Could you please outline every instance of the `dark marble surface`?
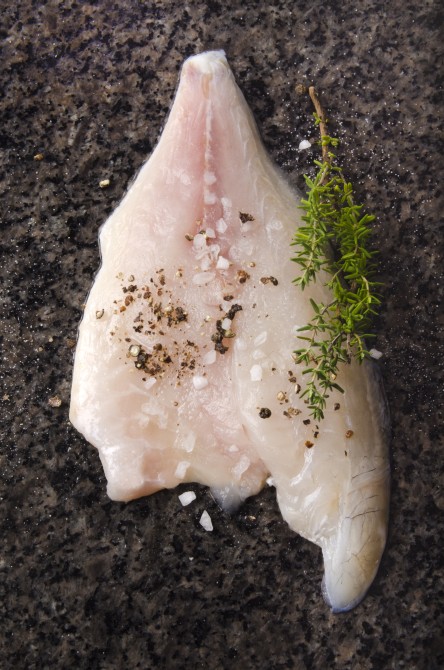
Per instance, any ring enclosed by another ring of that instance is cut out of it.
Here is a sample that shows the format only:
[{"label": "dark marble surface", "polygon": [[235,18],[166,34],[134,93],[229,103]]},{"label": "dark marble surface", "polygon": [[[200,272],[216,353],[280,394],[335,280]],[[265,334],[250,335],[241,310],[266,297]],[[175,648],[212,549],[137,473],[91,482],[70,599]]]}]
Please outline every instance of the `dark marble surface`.
[{"label": "dark marble surface", "polygon": [[[24,0],[1,4],[1,169],[2,387],[0,600],[0,668],[178,668],[257,668],[436,669],[444,666],[442,544],[444,498],[438,409],[442,402],[441,369],[443,346],[438,308],[442,282],[442,149],[437,132],[442,101],[439,73],[442,68],[442,17],[439,2],[303,1],[164,2]],[[379,573],[365,601],[351,614],[332,615],[321,598],[322,559],[319,549],[293,534],[279,516],[273,488],[250,500],[231,519],[220,512],[206,490],[193,485],[198,501],[186,510],[179,507],[176,490],[124,505],[108,501],[98,455],[67,422],[73,346],[85,296],[98,263],[97,228],[118,203],[129,182],[155,144],[173,95],[182,58],[208,48],[224,48],[259,124],[268,150],[298,186],[311,158],[296,151],[300,140],[311,134],[310,107],[294,93],[295,82],[315,82],[329,108],[332,132],[341,136],[345,170],[378,218],[375,226],[385,289],[385,304],[376,326],[383,373],[393,418],[393,481],[389,540]],[[204,533],[197,520],[205,507],[213,518],[215,532]],[[60,408],[48,404],[55,395],[62,399]],[[110,188],[100,189],[99,180],[110,178]]]}]

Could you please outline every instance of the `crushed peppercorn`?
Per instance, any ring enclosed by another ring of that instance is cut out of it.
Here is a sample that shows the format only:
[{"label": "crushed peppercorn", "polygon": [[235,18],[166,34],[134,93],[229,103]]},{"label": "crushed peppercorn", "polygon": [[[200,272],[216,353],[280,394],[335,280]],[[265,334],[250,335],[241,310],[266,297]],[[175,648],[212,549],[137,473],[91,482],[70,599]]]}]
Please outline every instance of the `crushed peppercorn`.
[{"label": "crushed peppercorn", "polygon": [[239,212],[239,217],[242,224],[254,221],[255,219],[251,214],[243,212]]}]

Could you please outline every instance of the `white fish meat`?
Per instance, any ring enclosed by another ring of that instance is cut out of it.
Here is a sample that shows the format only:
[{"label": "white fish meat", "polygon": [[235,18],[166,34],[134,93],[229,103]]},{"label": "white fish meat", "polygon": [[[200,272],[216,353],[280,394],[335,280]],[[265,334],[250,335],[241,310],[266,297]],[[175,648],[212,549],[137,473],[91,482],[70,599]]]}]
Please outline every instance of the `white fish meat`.
[{"label": "white fish meat", "polygon": [[291,356],[298,343],[296,329],[311,319],[310,298],[327,303],[330,296],[321,281],[302,291],[292,283],[298,267],[290,261],[292,236],[300,223],[299,200],[267,156],[244,98],[236,85],[223,52],[208,52],[186,60],[173,106],[158,145],[117,209],[100,230],[102,262],[86,304],[75,357],[70,416],[75,427],[98,449],[108,482],[108,494],[113,500],[126,501],[189,481],[208,485],[223,508],[232,509],[247,497],[257,493],[271,474],[281,512],[293,530],[322,548],[325,568],[323,594],[335,612],[351,609],[363,598],[376,573],[386,539],[389,492],[389,472],[384,401],[372,364],[343,366],[340,382],[346,393],[332,392],[322,425],[316,427],[299,392],[305,387],[301,369]]}]

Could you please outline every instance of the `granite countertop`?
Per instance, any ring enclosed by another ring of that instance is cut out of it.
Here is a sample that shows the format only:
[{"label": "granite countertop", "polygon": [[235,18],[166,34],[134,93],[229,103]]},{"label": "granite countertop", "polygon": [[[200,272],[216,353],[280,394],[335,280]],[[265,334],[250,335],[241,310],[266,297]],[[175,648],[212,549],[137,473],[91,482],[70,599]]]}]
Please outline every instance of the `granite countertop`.
[{"label": "granite countertop", "polygon": [[[1,147],[2,410],[0,587],[1,591],[0,668],[13,668],[126,668],[293,669],[315,668],[432,670],[444,666],[442,539],[444,498],[438,409],[441,403],[443,338],[438,309],[442,263],[442,149],[436,136],[443,99],[437,76],[442,63],[442,16],[439,2],[305,1],[160,2],[50,0],[42,4],[24,0],[2,6]],[[392,414],[392,502],[388,543],[378,575],[364,603],[348,614],[332,615],[321,596],[322,562],[321,550],[292,533],[280,516],[272,487],[246,502],[231,518],[222,513],[204,487],[192,486],[199,496],[192,509],[179,506],[176,491],[164,491],[126,505],[109,501],[98,455],[69,424],[68,413],[73,351],[83,303],[99,263],[97,232],[154,146],[165,120],[184,57],[209,48],[223,48],[258,122],[267,150],[300,188],[311,157],[297,150],[300,140],[312,136],[310,108],[294,91],[295,83],[315,83],[328,108],[333,134],[340,135],[345,169],[365,202],[377,216],[375,229],[385,290],[375,346],[385,354],[380,362]],[[210,512],[216,530],[206,534],[197,523],[204,508]],[[111,179],[109,188],[99,188],[102,179]]]}]

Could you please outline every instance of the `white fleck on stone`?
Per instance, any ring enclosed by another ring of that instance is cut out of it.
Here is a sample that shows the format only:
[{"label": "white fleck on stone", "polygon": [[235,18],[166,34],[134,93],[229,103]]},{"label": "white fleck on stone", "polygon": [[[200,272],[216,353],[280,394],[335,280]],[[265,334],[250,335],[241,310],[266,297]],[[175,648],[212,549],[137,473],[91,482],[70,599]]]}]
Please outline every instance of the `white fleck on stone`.
[{"label": "white fleck on stone", "polygon": [[197,390],[201,390],[207,386],[208,384],[208,380],[204,377],[200,375],[195,375],[192,380],[194,388]]},{"label": "white fleck on stone", "polygon": [[257,382],[262,380],[262,376],[263,372],[261,365],[257,364],[256,364],[251,367],[250,371],[250,375],[251,381]]},{"label": "white fleck on stone", "polygon": [[228,449],[229,452],[234,453],[239,451],[239,449],[236,445],[232,444]]},{"label": "white fleck on stone", "polygon": [[148,389],[152,388],[157,382],[157,379],[154,377],[150,377],[144,384],[145,388]]},{"label": "white fleck on stone", "polygon": [[206,229],[205,233],[207,238],[215,238],[216,236],[215,231],[211,228],[206,228]]},{"label": "white fleck on stone", "polygon": [[179,479],[183,479],[190,465],[190,462],[186,461],[180,461],[177,465],[175,472],[175,476],[179,478]]},{"label": "white fleck on stone", "polygon": [[210,516],[206,510],[204,510],[202,514],[199,522],[202,527],[207,531],[213,531],[213,526],[212,521]]},{"label": "white fleck on stone", "polygon": [[217,355],[215,349],[213,349],[209,351],[203,356],[203,363],[206,365],[210,365],[216,362]]},{"label": "white fleck on stone", "polygon": [[191,491],[186,491],[178,496],[179,499],[183,507],[188,505],[196,499],[196,495],[195,492]]},{"label": "white fleck on stone", "polygon": [[222,321],[221,325],[224,330],[226,330],[230,328],[232,324],[232,321],[228,318],[224,318]]},{"label": "white fleck on stone", "polygon": [[310,149],[312,145],[311,145],[310,141],[306,140],[302,140],[299,144],[299,148],[298,146],[299,151]]},{"label": "white fleck on stone", "polygon": [[376,360],[379,360],[383,355],[384,354],[380,351],[374,348],[373,348],[369,350],[369,352],[370,356]]},{"label": "white fleck on stone", "polygon": [[215,272],[210,272],[206,271],[204,272],[196,273],[193,277],[193,283],[196,285],[200,286],[205,285],[209,283],[214,280],[215,276]]},{"label": "white fleck on stone", "polygon": [[272,486],[274,486],[274,481],[273,477],[269,476],[266,480],[267,485],[271,487]]},{"label": "white fleck on stone", "polygon": [[217,261],[216,268],[218,269],[222,269],[224,270],[229,268],[230,264],[228,260],[222,256],[219,256]]}]

